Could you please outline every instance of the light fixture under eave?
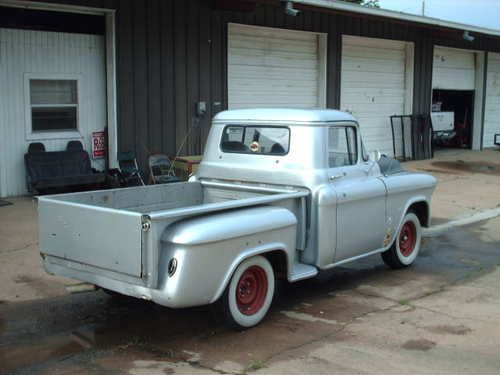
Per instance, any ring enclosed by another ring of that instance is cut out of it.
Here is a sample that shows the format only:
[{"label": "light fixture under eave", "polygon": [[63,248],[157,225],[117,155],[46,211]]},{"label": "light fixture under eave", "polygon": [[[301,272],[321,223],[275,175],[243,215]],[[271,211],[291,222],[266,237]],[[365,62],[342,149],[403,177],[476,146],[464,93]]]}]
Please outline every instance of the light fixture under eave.
[{"label": "light fixture under eave", "polygon": [[462,36],[462,37],[465,41],[472,42],[475,40],[475,37],[468,32],[470,31],[465,30]]},{"label": "light fixture under eave", "polygon": [[286,1],[285,8],[285,14],[291,16],[297,16],[300,12],[299,10],[295,9],[292,1]]}]

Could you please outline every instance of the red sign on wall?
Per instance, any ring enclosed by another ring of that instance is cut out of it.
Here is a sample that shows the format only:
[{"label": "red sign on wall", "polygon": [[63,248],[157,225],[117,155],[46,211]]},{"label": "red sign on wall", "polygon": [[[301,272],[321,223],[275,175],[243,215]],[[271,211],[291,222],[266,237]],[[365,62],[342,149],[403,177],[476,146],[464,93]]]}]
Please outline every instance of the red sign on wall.
[{"label": "red sign on wall", "polygon": [[103,130],[99,132],[93,132],[92,135],[92,158],[95,159],[102,159],[106,157],[106,134]]}]

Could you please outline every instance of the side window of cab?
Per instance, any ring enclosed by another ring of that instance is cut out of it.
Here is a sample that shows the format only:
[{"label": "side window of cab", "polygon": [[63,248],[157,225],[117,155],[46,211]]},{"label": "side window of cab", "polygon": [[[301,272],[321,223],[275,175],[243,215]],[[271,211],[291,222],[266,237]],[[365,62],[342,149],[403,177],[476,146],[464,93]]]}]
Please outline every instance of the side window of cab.
[{"label": "side window of cab", "polygon": [[329,168],[341,167],[344,166],[355,165],[358,160],[358,154],[356,138],[356,131],[355,127],[349,126],[337,126],[328,128],[328,158]]}]

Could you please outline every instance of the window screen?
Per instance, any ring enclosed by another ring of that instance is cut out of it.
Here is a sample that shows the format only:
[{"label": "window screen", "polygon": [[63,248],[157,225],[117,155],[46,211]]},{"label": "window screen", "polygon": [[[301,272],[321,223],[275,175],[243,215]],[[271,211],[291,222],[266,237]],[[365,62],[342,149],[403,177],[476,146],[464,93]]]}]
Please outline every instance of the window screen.
[{"label": "window screen", "polygon": [[328,129],[328,157],[329,167],[331,168],[349,165],[353,165],[357,163],[357,155],[356,132],[353,127],[332,127]]},{"label": "window screen", "polygon": [[267,155],[284,155],[288,153],[289,147],[290,132],[287,127],[245,126],[230,125],[225,127],[222,137],[220,147],[223,152],[241,153],[245,153]]},{"label": "window screen", "polygon": [[32,127],[33,132],[54,131],[77,130],[78,99],[77,94],[77,80],[52,80],[32,79],[30,82],[30,97],[31,105]]}]

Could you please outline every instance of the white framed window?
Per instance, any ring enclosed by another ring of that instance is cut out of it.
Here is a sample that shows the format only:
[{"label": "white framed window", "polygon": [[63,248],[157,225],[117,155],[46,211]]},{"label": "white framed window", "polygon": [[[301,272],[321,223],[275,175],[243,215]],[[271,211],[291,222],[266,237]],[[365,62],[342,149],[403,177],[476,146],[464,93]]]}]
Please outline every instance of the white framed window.
[{"label": "white framed window", "polygon": [[41,75],[29,74],[25,76],[26,120],[26,131],[28,140],[41,139],[60,139],[80,137],[79,128],[80,92],[80,80],[78,76],[62,75]]}]

